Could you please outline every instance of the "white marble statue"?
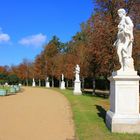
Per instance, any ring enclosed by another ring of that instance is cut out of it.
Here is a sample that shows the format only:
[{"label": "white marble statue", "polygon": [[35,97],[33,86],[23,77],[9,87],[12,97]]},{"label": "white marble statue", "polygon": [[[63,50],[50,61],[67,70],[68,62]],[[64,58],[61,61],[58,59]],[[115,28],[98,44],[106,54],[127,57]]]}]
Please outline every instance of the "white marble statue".
[{"label": "white marble statue", "polygon": [[78,64],[77,64],[75,68],[75,79],[76,77],[75,81],[80,81],[80,77],[79,76],[80,72],[80,68]]},{"label": "white marble statue", "polygon": [[74,95],[81,95],[82,94],[81,90],[81,86],[80,75],[80,68],[78,64],[77,64],[75,68],[75,75],[74,88],[74,92],[73,90]]},{"label": "white marble statue", "polygon": [[22,84],[21,83],[18,84],[21,88]]},{"label": "white marble statue", "polygon": [[62,77],[62,81],[64,81],[64,75],[63,73],[61,79]]},{"label": "white marble statue", "polygon": [[123,9],[119,9],[118,12],[119,18],[120,16],[120,21],[118,25],[118,30],[117,39],[114,44],[114,46],[116,46],[120,64],[121,65],[121,69],[120,69],[121,71],[130,70],[134,70],[134,67],[132,55],[132,46],[134,38],[133,35],[133,28],[134,26],[132,21],[129,16],[126,16],[126,11]]},{"label": "white marble statue", "polygon": [[50,86],[49,77],[46,77],[46,87],[49,88],[50,88]]},{"label": "white marble statue", "polygon": [[65,89],[65,83],[64,78],[64,74],[62,74],[61,79],[62,81],[61,82],[60,89]]},{"label": "white marble statue", "polygon": [[48,76],[46,79],[47,83],[49,80]]},{"label": "white marble statue", "polygon": [[8,86],[8,85],[7,81],[4,85],[4,86]]},{"label": "white marble statue", "polygon": [[33,79],[32,86],[35,87],[36,86],[34,78]]}]

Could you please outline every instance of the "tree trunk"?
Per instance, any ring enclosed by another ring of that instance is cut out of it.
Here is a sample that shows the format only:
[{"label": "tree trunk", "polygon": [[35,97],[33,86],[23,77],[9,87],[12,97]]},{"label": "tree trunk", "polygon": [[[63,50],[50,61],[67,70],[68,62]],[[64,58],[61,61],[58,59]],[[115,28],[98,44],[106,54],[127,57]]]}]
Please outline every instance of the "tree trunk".
[{"label": "tree trunk", "polygon": [[66,88],[68,88],[68,78],[66,81]]},{"label": "tree trunk", "polygon": [[26,84],[28,87],[28,79],[26,79]]},{"label": "tree trunk", "polygon": [[85,81],[84,77],[82,77],[82,89],[84,92],[84,85]]},{"label": "tree trunk", "polygon": [[41,86],[45,86],[45,80],[43,78],[41,81]]},{"label": "tree trunk", "polygon": [[59,78],[59,87],[61,87],[61,78]]},{"label": "tree trunk", "polygon": [[91,94],[95,95],[95,77],[93,77],[93,93]]},{"label": "tree trunk", "polygon": [[26,86],[26,83],[24,79],[23,83],[25,83],[22,85]]},{"label": "tree trunk", "polygon": [[39,88],[41,86],[41,82],[39,78]]},{"label": "tree trunk", "polygon": [[73,89],[74,88],[74,84],[75,80],[71,80],[72,84]]},{"label": "tree trunk", "polygon": [[54,87],[54,80],[52,76],[52,87]]}]

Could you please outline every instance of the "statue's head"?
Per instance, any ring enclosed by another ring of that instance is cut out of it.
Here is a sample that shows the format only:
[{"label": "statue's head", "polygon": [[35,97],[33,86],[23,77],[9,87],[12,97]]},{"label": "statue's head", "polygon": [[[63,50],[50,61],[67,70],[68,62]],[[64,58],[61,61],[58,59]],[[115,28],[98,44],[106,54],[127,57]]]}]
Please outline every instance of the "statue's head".
[{"label": "statue's head", "polygon": [[119,17],[122,17],[127,14],[126,13],[125,9],[122,8],[118,10],[118,13]]}]

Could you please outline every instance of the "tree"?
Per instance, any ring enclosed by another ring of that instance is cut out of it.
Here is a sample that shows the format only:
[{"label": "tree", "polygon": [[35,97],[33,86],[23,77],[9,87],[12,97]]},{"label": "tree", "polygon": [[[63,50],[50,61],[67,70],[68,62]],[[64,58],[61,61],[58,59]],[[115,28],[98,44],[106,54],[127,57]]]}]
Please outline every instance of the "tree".
[{"label": "tree", "polygon": [[11,74],[13,75],[8,75],[7,78],[9,84],[17,84],[19,81],[19,79],[16,74]]},{"label": "tree", "polygon": [[41,86],[41,81],[44,81],[46,77],[46,69],[45,71],[46,62],[45,57],[43,52],[42,51],[40,55],[37,55],[37,56],[34,63],[34,78],[38,80],[39,80],[39,86]]},{"label": "tree", "polygon": [[50,76],[51,76],[52,86],[53,88],[54,86],[54,77],[57,77],[55,74],[56,71],[58,66],[57,65],[57,55],[58,57],[61,52],[63,47],[62,48],[63,44],[63,43],[60,42],[58,37],[54,36],[53,36],[52,40],[50,40],[48,44],[44,47],[44,51],[43,51],[46,62],[47,71],[47,75]]},{"label": "tree", "polygon": [[82,81],[82,88],[84,91],[84,80],[86,76],[87,78],[88,74],[88,69],[89,65],[88,58],[88,50],[86,36],[85,29],[85,25],[83,22],[81,25],[81,31],[79,32],[74,36],[73,35],[72,46],[74,51],[73,56],[74,54],[77,60],[77,64],[81,65],[80,66],[81,71],[80,72],[81,77]]},{"label": "tree", "polygon": [[140,2],[136,1],[129,0],[125,1],[121,0],[107,0],[109,1],[103,0],[96,0],[96,4],[98,5],[95,10],[94,14],[91,15],[91,16],[87,22],[86,26],[85,31],[87,38],[87,44],[89,52],[89,64],[90,62],[89,68],[89,72],[90,74],[93,78],[93,86],[95,90],[95,78],[102,75],[106,78],[110,75],[112,71],[118,69],[119,65],[116,53],[116,49],[114,47],[113,49],[113,44],[116,39],[117,31],[118,19],[117,10],[122,7],[126,8],[129,14],[138,15],[135,11],[134,8],[139,6],[135,6]]}]

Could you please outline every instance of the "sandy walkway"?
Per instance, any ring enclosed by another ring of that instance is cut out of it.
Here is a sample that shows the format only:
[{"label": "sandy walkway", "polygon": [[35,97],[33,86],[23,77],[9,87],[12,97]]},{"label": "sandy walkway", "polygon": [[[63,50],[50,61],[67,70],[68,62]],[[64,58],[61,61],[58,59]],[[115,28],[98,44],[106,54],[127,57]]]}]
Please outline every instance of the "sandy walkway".
[{"label": "sandy walkway", "polygon": [[1,97],[0,98],[0,140],[74,140],[74,129],[73,125],[72,116],[69,104],[66,98],[62,95],[54,91],[47,89],[36,88],[26,87],[23,92],[16,95]]}]

